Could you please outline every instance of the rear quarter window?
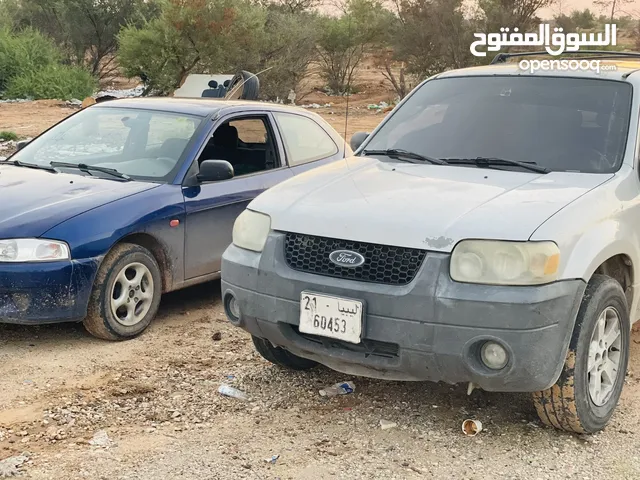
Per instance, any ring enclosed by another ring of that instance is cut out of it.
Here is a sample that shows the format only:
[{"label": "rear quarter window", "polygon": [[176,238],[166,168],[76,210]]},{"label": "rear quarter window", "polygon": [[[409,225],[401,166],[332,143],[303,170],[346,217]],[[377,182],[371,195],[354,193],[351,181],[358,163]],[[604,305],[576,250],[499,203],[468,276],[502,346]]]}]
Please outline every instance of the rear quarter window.
[{"label": "rear quarter window", "polygon": [[293,166],[333,156],[338,152],[338,148],[333,140],[326,131],[313,120],[303,116],[293,114],[281,113],[274,113],[284,142],[289,164]]}]

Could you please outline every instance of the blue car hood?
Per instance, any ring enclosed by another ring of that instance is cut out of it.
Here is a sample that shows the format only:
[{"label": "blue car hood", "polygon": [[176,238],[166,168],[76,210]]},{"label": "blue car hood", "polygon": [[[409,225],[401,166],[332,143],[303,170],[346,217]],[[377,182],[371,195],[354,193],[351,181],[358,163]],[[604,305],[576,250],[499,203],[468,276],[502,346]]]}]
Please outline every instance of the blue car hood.
[{"label": "blue car hood", "polygon": [[46,171],[0,164],[0,238],[38,237],[60,223],[79,214],[118,199],[157,187],[157,184],[137,182],[123,182],[71,174],[59,173],[55,174]]}]

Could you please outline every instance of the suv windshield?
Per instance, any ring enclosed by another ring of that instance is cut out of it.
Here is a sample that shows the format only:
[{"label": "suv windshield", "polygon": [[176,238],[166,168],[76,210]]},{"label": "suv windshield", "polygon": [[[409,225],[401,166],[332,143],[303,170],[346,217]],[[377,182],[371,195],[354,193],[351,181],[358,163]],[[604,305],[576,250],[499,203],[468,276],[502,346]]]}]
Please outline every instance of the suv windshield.
[{"label": "suv windshield", "polygon": [[[179,161],[187,145],[202,121],[201,117],[166,112],[127,108],[105,107],[91,107],[69,118],[37,138],[11,157],[10,162],[48,167],[52,166],[67,173],[98,176],[102,178],[117,179],[118,173],[136,180],[159,182],[167,182],[172,180],[180,166]],[[104,169],[115,170],[115,174]],[[79,163],[82,167],[76,168]]]},{"label": "suv windshield", "polygon": [[366,145],[366,151],[397,149],[439,159],[456,159],[497,158],[535,164],[551,171],[572,171],[588,173],[610,173],[618,170],[622,162],[630,119],[632,89],[628,83],[594,79],[513,76],[437,78],[424,84],[396,111]]}]

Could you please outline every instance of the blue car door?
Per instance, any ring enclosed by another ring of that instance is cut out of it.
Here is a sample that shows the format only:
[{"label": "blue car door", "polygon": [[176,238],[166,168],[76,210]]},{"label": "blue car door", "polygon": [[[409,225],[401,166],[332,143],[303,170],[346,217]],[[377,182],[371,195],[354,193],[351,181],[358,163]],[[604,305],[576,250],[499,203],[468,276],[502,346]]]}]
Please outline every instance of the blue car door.
[{"label": "blue car door", "polygon": [[[250,201],[265,190],[293,176],[285,161],[284,150],[279,140],[271,114],[263,111],[251,111],[226,116],[220,119],[195,162],[200,163],[205,160],[227,160],[233,165],[235,174],[233,179],[183,187],[186,213],[185,242],[185,280],[196,280],[200,277],[215,277],[220,270],[222,254],[232,240],[232,230],[235,219],[243,211]],[[198,167],[194,164],[192,170]]]}]

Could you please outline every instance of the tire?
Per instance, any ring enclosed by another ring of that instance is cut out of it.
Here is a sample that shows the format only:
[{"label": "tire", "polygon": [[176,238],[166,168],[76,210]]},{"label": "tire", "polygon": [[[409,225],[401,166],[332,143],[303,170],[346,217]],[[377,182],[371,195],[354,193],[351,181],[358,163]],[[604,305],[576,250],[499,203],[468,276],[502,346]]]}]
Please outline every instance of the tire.
[{"label": "tire", "polygon": [[[596,433],[607,425],[618,403],[625,379],[627,368],[629,352],[630,324],[627,301],[620,284],[612,278],[602,275],[594,275],[587,287],[579,310],[564,367],[558,380],[550,389],[533,394],[534,405],[543,424],[567,431],[584,434]],[[589,388],[598,378],[606,380],[612,376],[615,380],[602,382],[611,385],[610,389],[604,392],[598,388]],[[613,327],[617,322],[620,334],[616,337]],[[598,368],[603,368],[602,373],[595,374],[589,372],[589,368],[596,372]],[[614,365],[617,359],[617,369],[604,367]],[[601,343],[597,341],[600,336],[606,340]],[[603,364],[600,359],[605,357],[607,363]],[[607,372],[616,372],[608,378]],[[609,331],[609,335],[599,334]],[[600,350],[594,347],[600,344]]]},{"label": "tire", "polygon": [[253,342],[256,349],[261,356],[268,361],[276,365],[290,369],[300,371],[308,370],[318,366],[317,362],[297,356],[284,349],[278,347],[274,347],[269,341],[253,336],[252,337]]},{"label": "tire", "polygon": [[227,93],[225,97],[226,100],[258,100],[260,83],[258,77],[251,73],[246,71],[241,71],[233,77],[227,89]]},{"label": "tire", "polygon": [[[146,249],[137,245],[124,243],[115,246],[104,259],[97,275],[90,298],[87,316],[83,323],[87,331],[94,336],[102,339],[115,341],[133,338],[145,330],[157,313],[162,292],[162,279],[160,269],[153,255]],[[123,300],[121,306],[116,308],[116,301],[115,297]],[[133,281],[127,285],[126,280]]]}]

